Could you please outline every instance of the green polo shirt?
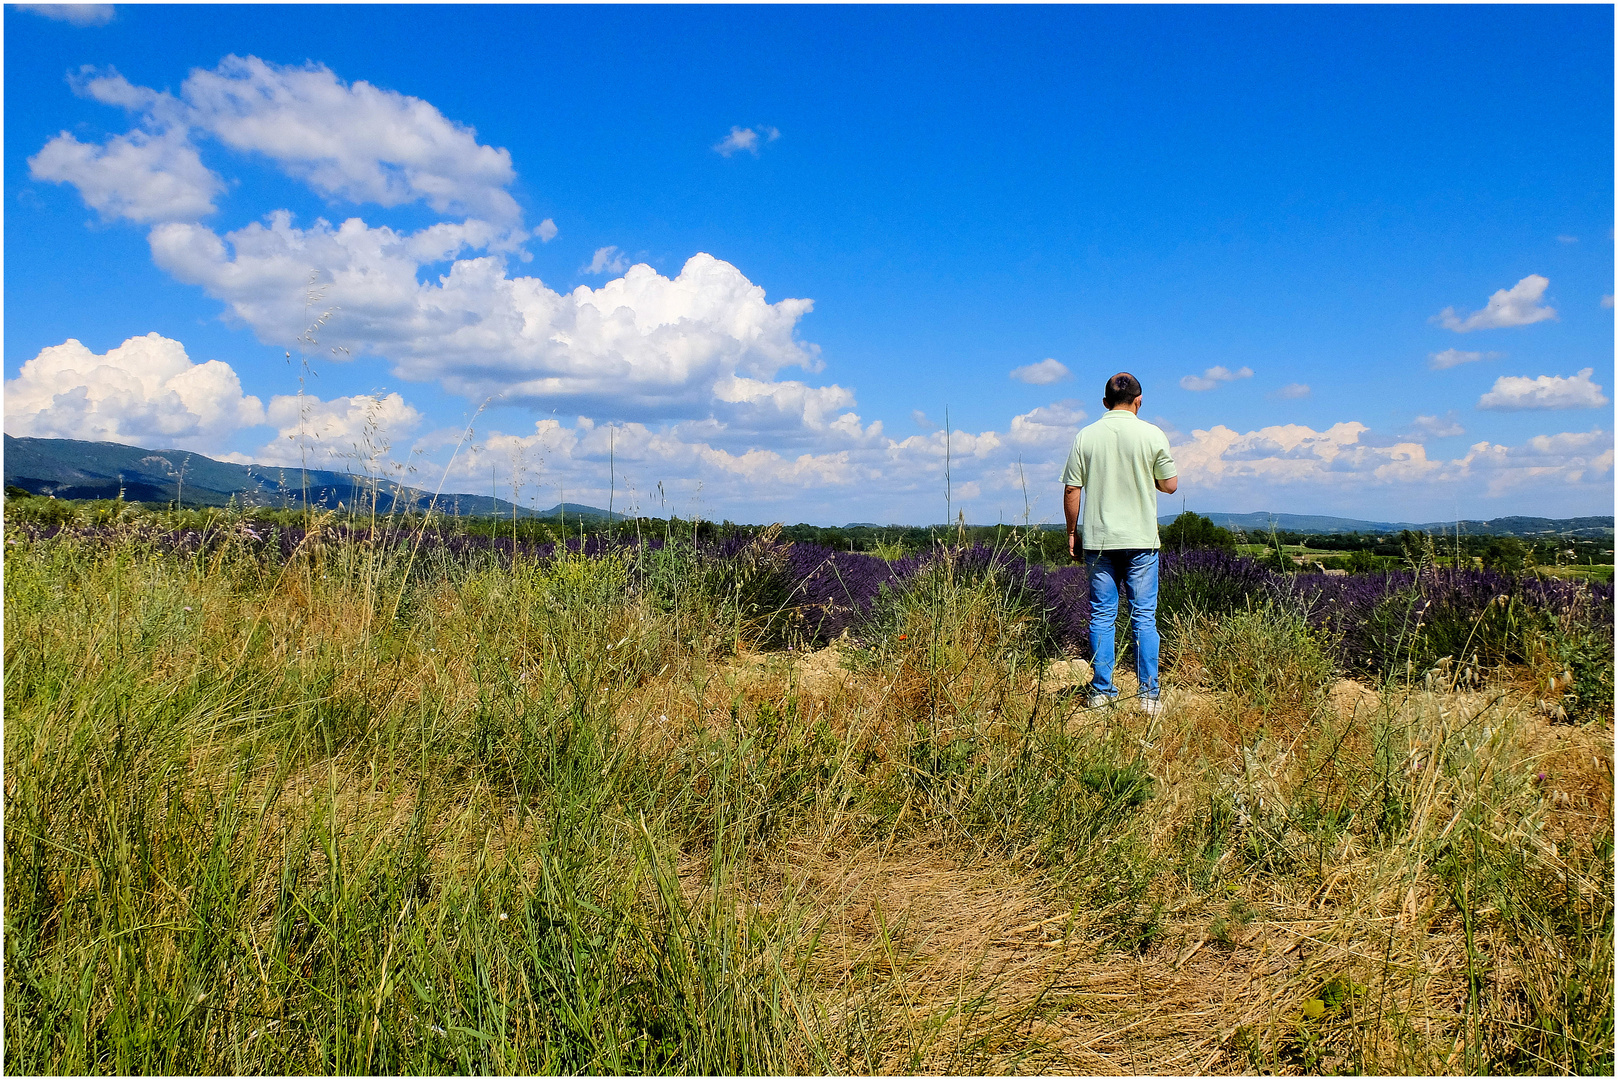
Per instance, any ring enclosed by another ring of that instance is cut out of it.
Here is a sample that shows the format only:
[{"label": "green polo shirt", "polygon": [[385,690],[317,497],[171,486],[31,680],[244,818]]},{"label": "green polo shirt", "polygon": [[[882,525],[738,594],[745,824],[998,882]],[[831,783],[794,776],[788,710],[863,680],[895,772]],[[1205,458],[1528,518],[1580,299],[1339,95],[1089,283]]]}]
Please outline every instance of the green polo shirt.
[{"label": "green polo shirt", "polygon": [[1127,410],[1110,410],[1097,421],[1083,428],[1076,436],[1062,478],[1063,485],[1083,488],[1082,527],[1083,547],[1088,550],[1159,549],[1156,481],[1175,477],[1178,473],[1164,432]]}]

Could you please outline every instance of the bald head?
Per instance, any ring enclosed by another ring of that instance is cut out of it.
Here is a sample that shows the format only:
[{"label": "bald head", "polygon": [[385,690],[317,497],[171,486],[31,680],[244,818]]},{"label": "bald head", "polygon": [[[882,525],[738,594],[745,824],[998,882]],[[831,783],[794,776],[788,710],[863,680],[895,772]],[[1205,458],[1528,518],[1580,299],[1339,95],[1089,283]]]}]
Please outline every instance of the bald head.
[{"label": "bald head", "polygon": [[1133,404],[1142,394],[1141,385],[1133,375],[1127,372],[1120,372],[1108,379],[1105,387],[1103,403],[1109,409]]}]

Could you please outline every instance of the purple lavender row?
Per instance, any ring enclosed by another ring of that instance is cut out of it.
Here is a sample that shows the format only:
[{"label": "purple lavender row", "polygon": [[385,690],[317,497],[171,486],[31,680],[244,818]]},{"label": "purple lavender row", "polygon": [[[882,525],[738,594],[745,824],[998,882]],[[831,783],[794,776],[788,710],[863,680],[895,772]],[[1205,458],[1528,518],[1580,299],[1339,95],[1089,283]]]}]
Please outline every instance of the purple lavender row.
[{"label": "purple lavender row", "polygon": [[[1279,573],[1252,560],[1209,548],[1161,555],[1160,613],[1193,610],[1219,616],[1267,601],[1289,605],[1334,641],[1346,670],[1384,671],[1419,633],[1431,652],[1458,655],[1472,643],[1486,644],[1504,621],[1555,618],[1564,624],[1610,630],[1613,617],[1613,585],[1466,569],[1432,569],[1337,576]],[[1046,650],[1087,656],[1088,590],[1082,567],[1033,564],[1011,551],[983,546],[921,552],[890,562],[868,554],[734,536],[675,548],[708,580],[745,585],[745,601],[786,639],[811,647],[824,645],[847,631],[857,639],[873,631],[883,589],[904,590],[918,574],[947,557],[954,575],[976,579],[992,573],[1006,597],[1037,620]],[[468,565],[487,560],[507,566],[515,555],[539,561],[557,556],[559,544],[449,531],[340,525],[324,527],[313,540],[300,528],[259,528],[242,522],[221,530],[149,530],[138,537],[156,548],[182,554],[211,553],[233,541],[268,557],[289,558],[303,549],[362,541],[393,550],[419,549],[423,565],[439,560]],[[592,558],[613,550],[629,556],[636,584],[648,588],[654,554],[667,549],[666,541],[597,535],[563,542],[564,550]],[[131,539],[130,529],[53,525],[18,529],[33,538],[106,542]]]}]

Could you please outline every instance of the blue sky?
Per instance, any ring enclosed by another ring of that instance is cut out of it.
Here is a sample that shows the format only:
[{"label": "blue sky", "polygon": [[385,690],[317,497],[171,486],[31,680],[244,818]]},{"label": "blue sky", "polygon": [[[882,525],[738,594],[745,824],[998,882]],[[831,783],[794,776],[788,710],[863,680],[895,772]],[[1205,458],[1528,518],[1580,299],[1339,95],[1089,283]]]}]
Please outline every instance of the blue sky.
[{"label": "blue sky", "polygon": [[[68,13],[5,7],[5,431],[181,447],[239,460],[390,471],[429,487],[489,492],[533,505],[626,498],[643,510],[746,520],[925,522],[944,518],[946,406],[952,504],[972,521],[1060,519],[1058,472],[1075,429],[1099,415],[1101,382],[1125,368],[1145,384],[1144,415],[1170,433],[1191,509],[1331,513],[1379,520],[1610,513],[1613,505],[1613,13],[1610,7],[909,8],[142,7]],[[333,314],[301,349],[299,332],[329,308]]]}]

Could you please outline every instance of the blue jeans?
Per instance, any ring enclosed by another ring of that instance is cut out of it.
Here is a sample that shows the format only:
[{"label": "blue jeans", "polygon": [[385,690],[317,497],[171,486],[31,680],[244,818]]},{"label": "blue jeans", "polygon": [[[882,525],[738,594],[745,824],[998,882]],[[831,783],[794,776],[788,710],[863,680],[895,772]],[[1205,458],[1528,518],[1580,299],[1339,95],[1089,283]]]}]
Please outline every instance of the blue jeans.
[{"label": "blue jeans", "polygon": [[1127,594],[1134,637],[1136,670],[1141,696],[1156,698],[1159,692],[1158,677],[1160,639],[1155,620],[1158,589],[1158,551],[1153,549],[1084,550],[1090,592],[1091,614],[1089,634],[1093,666],[1092,690],[1110,696],[1119,693],[1112,680],[1115,657],[1115,634],[1121,585]]}]

